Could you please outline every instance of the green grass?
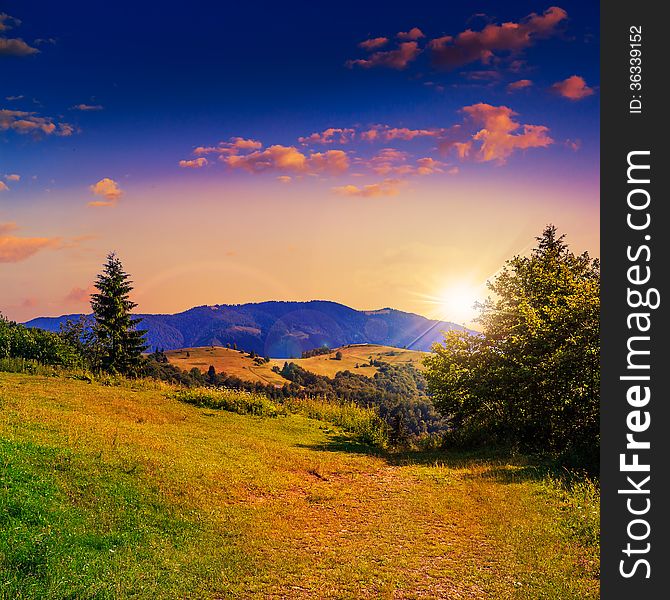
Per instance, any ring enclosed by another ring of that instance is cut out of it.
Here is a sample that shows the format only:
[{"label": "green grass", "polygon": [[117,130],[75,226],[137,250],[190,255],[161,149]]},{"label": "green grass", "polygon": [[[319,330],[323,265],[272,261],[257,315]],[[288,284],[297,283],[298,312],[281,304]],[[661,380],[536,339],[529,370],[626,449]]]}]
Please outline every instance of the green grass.
[{"label": "green grass", "polygon": [[286,413],[284,409],[261,394],[242,391],[222,389],[195,388],[197,389],[180,390],[171,395],[178,400],[198,407],[229,411],[239,414],[248,414],[258,416],[275,417]]},{"label": "green grass", "polygon": [[0,373],[0,598],[130,598],[400,598],[585,599],[598,597],[598,488],[588,480],[555,478],[522,460],[440,452],[391,453],[370,447],[334,424],[307,418],[307,414],[324,417],[322,406],[296,407],[280,419],[199,407],[176,400],[166,386],[149,382],[103,381]]}]

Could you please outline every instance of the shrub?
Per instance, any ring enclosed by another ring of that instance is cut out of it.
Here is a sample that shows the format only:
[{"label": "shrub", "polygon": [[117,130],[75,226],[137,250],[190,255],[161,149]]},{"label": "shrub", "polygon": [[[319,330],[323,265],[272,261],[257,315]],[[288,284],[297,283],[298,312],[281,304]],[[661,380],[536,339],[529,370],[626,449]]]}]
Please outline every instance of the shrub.
[{"label": "shrub", "polygon": [[274,417],[285,414],[284,410],[264,396],[260,394],[234,390],[216,390],[204,388],[197,388],[189,390],[178,391],[174,396],[177,400],[199,407],[230,411],[235,413]]},{"label": "shrub", "polygon": [[0,358],[19,358],[50,366],[76,367],[83,365],[84,359],[75,346],[55,333],[35,328],[29,328],[9,321],[0,314]]}]

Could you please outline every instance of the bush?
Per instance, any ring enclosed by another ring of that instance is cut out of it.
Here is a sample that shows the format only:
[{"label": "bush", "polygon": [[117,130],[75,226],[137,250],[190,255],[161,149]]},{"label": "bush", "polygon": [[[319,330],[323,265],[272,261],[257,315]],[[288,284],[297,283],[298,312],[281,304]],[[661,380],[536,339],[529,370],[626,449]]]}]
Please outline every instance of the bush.
[{"label": "bush", "polygon": [[35,328],[29,328],[9,321],[0,315],[0,358],[18,358],[36,362],[43,365],[69,367],[78,367],[83,365],[84,359],[76,347],[55,333]]},{"label": "bush", "polygon": [[284,401],[283,406],[293,413],[297,413],[315,419],[324,421],[337,426],[359,438],[362,442],[385,449],[389,444],[388,426],[378,415],[374,409],[361,407],[352,402],[338,403],[316,398],[291,398]]},{"label": "bush", "polygon": [[283,409],[261,394],[232,390],[216,390],[199,388],[199,389],[186,390],[180,391],[173,395],[177,400],[199,407],[230,411],[239,414],[248,414],[259,416],[275,417],[286,413]]}]

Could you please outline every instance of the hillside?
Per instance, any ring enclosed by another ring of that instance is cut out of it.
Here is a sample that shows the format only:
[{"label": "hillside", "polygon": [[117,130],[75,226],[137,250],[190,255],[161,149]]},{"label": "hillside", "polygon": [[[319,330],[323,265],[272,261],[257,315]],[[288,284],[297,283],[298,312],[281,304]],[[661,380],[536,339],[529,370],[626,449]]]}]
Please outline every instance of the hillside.
[{"label": "hillside", "polygon": [[[442,331],[464,328],[453,323],[431,320],[422,316],[389,308],[371,311],[359,311],[335,302],[321,301],[299,302],[281,302],[271,301],[251,304],[201,306],[173,315],[159,315],[141,314],[142,328],[147,330],[147,340],[152,350],[156,348],[167,350],[215,345],[236,344],[238,348],[265,356],[280,358],[300,357],[304,351],[326,345],[333,348],[351,344],[378,344],[427,352],[433,343],[442,340]],[[81,315],[65,315],[58,317],[40,317],[27,322],[27,326],[56,331],[69,319],[76,319]]]},{"label": "hillside", "polygon": [[582,533],[598,519],[593,497],[565,494],[523,463],[442,453],[400,455],[375,452],[326,424],[297,415],[274,418],[246,416],[181,404],[160,384],[123,382],[111,386],[65,378],[0,373],[0,457],[3,467],[0,501],[0,576],[3,582],[2,597],[15,599],[110,598],[162,599],[185,598],[423,598],[584,600],[598,598],[598,549]]},{"label": "hillside", "polygon": [[210,365],[215,367],[217,373],[223,372],[230,376],[235,376],[245,381],[282,385],[289,382],[280,375],[272,371],[272,363],[258,364],[244,352],[216,346],[214,347],[186,348],[178,350],[173,350],[165,352],[169,362],[184,370],[189,370],[195,367],[204,373],[208,371]]},{"label": "hillside", "polygon": [[[282,385],[288,381],[271,369],[274,365],[281,369],[286,359],[271,359],[269,363],[259,364],[249,357],[247,353],[216,346],[166,351],[166,356],[171,363],[184,370],[189,370],[194,367],[205,373],[211,364],[218,373],[223,372],[247,381]],[[416,351],[371,344],[344,346],[327,354],[303,359],[289,359],[309,372],[333,378],[338,371],[350,370],[355,373],[371,377],[378,371],[377,367],[370,365],[370,360],[387,362],[393,364],[410,364],[419,369],[423,369],[422,360],[426,353]],[[336,351],[341,351],[342,360],[335,360]]]},{"label": "hillside", "polygon": [[[294,359],[291,361],[308,371],[333,378],[338,371],[348,370],[361,375],[372,376],[379,370],[374,366],[370,365],[370,360],[386,362],[394,365],[409,364],[421,370],[424,368],[422,362],[425,352],[397,348],[373,344],[356,344],[333,349],[329,354],[320,355],[307,358]],[[281,368],[286,360],[283,359],[272,359],[270,363]],[[341,352],[341,360],[335,360],[336,352]]]}]

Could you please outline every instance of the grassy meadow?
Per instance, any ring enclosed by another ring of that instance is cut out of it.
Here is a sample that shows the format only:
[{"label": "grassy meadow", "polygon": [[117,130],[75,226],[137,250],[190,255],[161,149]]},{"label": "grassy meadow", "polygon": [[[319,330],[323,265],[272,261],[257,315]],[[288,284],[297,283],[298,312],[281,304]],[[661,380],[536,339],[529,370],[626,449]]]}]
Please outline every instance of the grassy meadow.
[{"label": "grassy meadow", "polygon": [[[378,371],[377,367],[369,365],[370,360],[383,362],[395,365],[410,364],[420,370],[424,370],[423,359],[427,353],[423,352],[373,344],[352,344],[333,349],[329,354],[319,355],[306,358],[292,359],[288,362],[293,362],[308,371],[332,378],[340,371],[348,370],[354,373],[371,377]],[[286,359],[271,359],[271,365],[282,367]],[[341,360],[335,360],[335,356],[338,351],[341,352]]]},{"label": "grassy meadow", "polygon": [[450,453],[395,453],[371,447],[337,425],[305,416],[333,417],[317,407],[292,407],[275,416],[260,416],[192,405],[173,388],[149,381],[82,381],[74,378],[0,372],[0,599],[326,598],[583,599],[598,598],[598,488],[583,479],[564,484],[523,460]]}]

